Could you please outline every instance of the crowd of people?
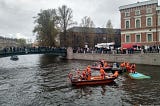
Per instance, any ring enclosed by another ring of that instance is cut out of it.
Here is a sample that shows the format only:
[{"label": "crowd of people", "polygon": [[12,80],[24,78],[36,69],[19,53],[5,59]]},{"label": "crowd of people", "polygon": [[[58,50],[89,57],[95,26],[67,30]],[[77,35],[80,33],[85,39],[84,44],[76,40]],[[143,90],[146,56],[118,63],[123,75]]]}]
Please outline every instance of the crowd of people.
[{"label": "crowd of people", "polygon": [[94,48],[96,47],[90,48],[83,48],[77,47],[79,48],[73,48],[73,52],[76,53],[97,53],[112,54],[127,54],[142,53],[159,53],[160,51],[160,45],[145,46],[147,45],[143,46],[140,47],[139,45],[137,48],[126,48],[128,49],[124,48],[116,48],[112,49],[102,48]]},{"label": "crowd of people", "polygon": [[124,62],[119,65],[123,68],[126,68],[126,71],[134,73],[136,72],[136,65],[135,64],[131,64],[128,62]]},{"label": "crowd of people", "polygon": [[[154,45],[152,46],[144,46],[138,47],[138,49],[130,48],[126,49],[118,48],[111,49],[109,48],[110,49],[104,48],[98,48],[94,47],[90,48],[84,48],[76,47],[78,48],[73,48],[73,53],[94,53],[109,54],[127,54],[142,53],[159,53],[160,51],[160,45],[158,46]],[[25,47],[6,47],[1,50],[0,51],[1,52],[5,53],[12,52],[24,52],[28,51],[32,52],[37,51],[51,51],[55,49],[56,48],[58,47],[47,47],[43,46],[33,47],[27,47],[23,46]],[[63,48],[64,50],[64,47],[60,47],[58,48]]]},{"label": "crowd of people", "polygon": [[[8,53],[13,53],[20,52],[18,53],[25,52],[23,53],[32,52],[40,52],[47,51],[45,52],[50,51],[55,51],[53,50],[57,49],[57,47],[46,47],[42,46],[34,47],[27,47],[23,46],[25,47],[10,47],[2,48],[4,49],[0,51],[0,53],[5,53],[3,54]],[[58,48],[60,49],[65,49],[63,48]]]}]

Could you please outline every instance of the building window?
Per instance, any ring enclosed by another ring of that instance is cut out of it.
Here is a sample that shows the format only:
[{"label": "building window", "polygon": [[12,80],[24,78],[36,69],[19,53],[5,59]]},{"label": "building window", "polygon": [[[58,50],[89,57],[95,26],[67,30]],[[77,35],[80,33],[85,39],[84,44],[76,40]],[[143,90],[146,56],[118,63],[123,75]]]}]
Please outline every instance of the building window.
[{"label": "building window", "polygon": [[152,26],[152,17],[147,17],[146,20],[146,26]]},{"label": "building window", "polygon": [[152,42],[153,41],[153,37],[152,34],[147,34],[147,42]]},{"label": "building window", "polygon": [[141,27],[141,23],[140,19],[135,19],[135,26],[136,28],[140,28]]},{"label": "building window", "polygon": [[126,35],[125,38],[125,42],[128,43],[130,42],[130,35]]},{"label": "building window", "polygon": [[152,13],[152,8],[147,8],[146,11],[147,15],[148,14]]},{"label": "building window", "polygon": [[140,15],[140,10],[136,10],[135,13],[135,15]]},{"label": "building window", "polygon": [[158,26],[160,26],[160,15],[158,15]]},{"label": "building window", "polygon": [[125,27],[126,29],[130,28],[130,20],[126,20],[125,23]]},{"label": "building window", "polygon": [[130,13],[129,12],[125,12],[125,17],[126,17],[130,16]]},{"label": "building window", "polygon": [[160,42],[160,31],[159,33],[158,39]]},{"label": "building window", "polygon": [[138,34],[136,36],[136,42],[141,42],[141,36],[142,35]]}]

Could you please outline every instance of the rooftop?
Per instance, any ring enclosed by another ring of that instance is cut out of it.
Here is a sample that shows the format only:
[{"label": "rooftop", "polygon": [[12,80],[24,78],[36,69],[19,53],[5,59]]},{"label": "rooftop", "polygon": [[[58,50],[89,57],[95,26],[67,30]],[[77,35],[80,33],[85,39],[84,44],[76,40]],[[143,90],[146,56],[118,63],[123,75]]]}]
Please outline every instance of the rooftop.
[{"label": "rooftop", "polygon": [[[70,30],[74,32],[83,32],[91,30],[91,32],[99,34],[107,34],[107,30],[106,29],[108,28],[98,28],[100,27],[96,28],[92,28],[78,27],[73,27],[68,30]],[[121,30],[119,29],[113,29],[116,34],[120,34],[121,32]]]},{"label": "rooftop", "polygon": [[123,10],[124,9],[136,7],[146,5],[157,4],[158,6],[158,0],[148,0],[150,1],[139,2],[132,4],[130,4],[122,6],[119,7],[119,10]]}]

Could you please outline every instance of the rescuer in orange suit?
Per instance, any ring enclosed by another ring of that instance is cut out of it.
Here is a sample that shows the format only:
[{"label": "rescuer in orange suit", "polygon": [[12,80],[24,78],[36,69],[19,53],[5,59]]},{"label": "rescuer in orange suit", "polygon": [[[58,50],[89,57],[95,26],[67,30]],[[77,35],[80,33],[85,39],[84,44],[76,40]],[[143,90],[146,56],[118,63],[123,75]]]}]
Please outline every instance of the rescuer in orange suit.
[{"label": "rescuer in orange suit", "polygon": [[82,80],[86,80],[87,79],[86,74],[86,70],[83,70],[82,73]]},{"label": "rescuer in orange suit", "polygon": [[117,77],[118,77],[119,73],[118,75],[118,71],[115,71],[114,76]]},{"label": "rescuer in orange suit", "polygon": [[122,62],[124,63],[120,63],[122,64],[119,66],[124,67],[125,67],[125,62]]},{"label": "rescuer in orange suit", "polygon": [[112,75],[110,76],[113,77],[118,77],[119,74],[118,71],[114,71],[116,72]]},{"label": "rescuer in orange suit", "polygon": [[102,79],[105,79],[105,76],[106,74],[102,66],[100,69],[100,74]]},{"label": "rescuer in orange suit", "polygon": [[89,65],[87,68],[87,80],[91,80],[91,69]]},{"label": "rescuer in orange suit", "polygon": [[130,71],[130,67],[131,69],[129,62],[128,63],[127,61],[126,66],[127,71]]},{"label": "rescuer in orange suit", "polygon": [[105,68],[106,66],[107,68],[108,64],[105,60],[104,65]]},{"label": "rescuer in orange suit", "polygon": [[131,72],[134,73],[136,72],[135,67],[136,69],[136,65],[134,64],[132,64],[131,67]]}]

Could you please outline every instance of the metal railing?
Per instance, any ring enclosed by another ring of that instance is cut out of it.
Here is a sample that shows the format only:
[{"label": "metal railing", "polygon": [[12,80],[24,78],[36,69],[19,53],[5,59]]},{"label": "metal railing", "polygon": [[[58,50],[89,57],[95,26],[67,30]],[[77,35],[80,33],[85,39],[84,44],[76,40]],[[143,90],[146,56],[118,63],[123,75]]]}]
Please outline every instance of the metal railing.
[{"label": "metal railing", "polygon": [[55,48],[51,47],[53,48],[45,47],[40,47],[36,48],[32,47],[30,48],[5,48],[2,50],[0,50],[0,57],[2,57],[14,55],[20,55],[35,54],[51,54],[61,56],[66,56],[67,54],[67,50],[64,48]]}]

